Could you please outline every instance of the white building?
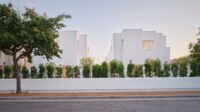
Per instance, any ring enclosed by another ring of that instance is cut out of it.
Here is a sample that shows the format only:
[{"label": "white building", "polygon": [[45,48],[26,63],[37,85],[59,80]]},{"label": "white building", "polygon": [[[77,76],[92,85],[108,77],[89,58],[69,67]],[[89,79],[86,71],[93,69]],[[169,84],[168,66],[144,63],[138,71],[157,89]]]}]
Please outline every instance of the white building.
[{"label": "white building", "polygon": [[[76,31],[60,31],[59,34],[59,38],[57,40],[59,46],[62,51],[61,58],[56,58],[56,57],[51,60],[49,60],[53,62],[57,65],[74,65],[72,66],[79,65],[80,63],[80,59],[83,58],[88,57],[88,50],[87,35],[83,34],[80,34]],[[39,64],[43,64],[47,62],[45,58],[44,60],[42,57],[35,56],[33,59],[33,65],[34,65],[38,66]]]},{"label": "white building", "polygon": [[107,61],[114,59],[122,61],[126,66],[130,61],[131,61],[136,64],[144,64],[145,60],[149,58],[152,59],[160,59],[162,63],[167,62],[170,60],[170,48],[168,47],[166,47],[166,36],[161,33],[157,33],[154,31],[143,31],[140,29],[125,29],[121,32],[123,33],[114,33],[112,37],[112,42],[111,47],[109,51],[108,55],[106,58]]}]

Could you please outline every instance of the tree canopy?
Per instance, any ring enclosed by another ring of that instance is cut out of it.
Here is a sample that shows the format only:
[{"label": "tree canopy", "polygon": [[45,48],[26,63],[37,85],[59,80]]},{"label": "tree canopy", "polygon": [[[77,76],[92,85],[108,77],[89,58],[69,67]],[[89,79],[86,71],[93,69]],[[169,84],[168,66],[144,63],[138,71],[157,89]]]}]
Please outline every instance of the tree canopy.
[{"label": "tree canopy", "polygon": [[17,93],[21,93],[19,69],[18,61],[22,58],[27,57],[29,62],[31,62],[32,58],[32,56],[36,55],[45,57],[47,59],[52,59],[53,56],[60,57],[60,53],[62,53],[61,48],[60,50],[58,44],[55,40],[58,36],[58,29],[60,29],[64,27],[65,26],[61,21],[66,18],[70,18],[70,16],[69,15],[61,14],[56,17],[49,17],[45,14],[41,15],[34,10],[34,9],[27,8],[26,7],[24,12],[20,12],[15,9],[14,9],[12,4],[0,4],[0,52],[2,52],[13,57],[14,69],[14,76],[16,76],[17,82]]},{"label": "tree canopy", "polygon": [[[200,38],[197,38],[197,42],[195,43],[190,43],[189,46],[190,52],[191,54],[190,55],[193,60],[200,62]],[[199,27],[199,31],[197,35],[200,35],[200,29]]]},{"label": "tree canopy", "polygon": [[2,51],[7,55],[12,55],[10,56],[17,55],[16,60],[26,57],[31,61],[32,57],[32,55],[38,55],[46,57],[47,59],[51,59],[54,55],[55,56],[59,57],[61,50],[55,40],[58,36],[58,29],[60,29],[66,25],[63,24],[59,22],[65,18],[70,18],[70,16],[68,15],[61,14],[54,18],[50,18],[46,16],[48,15],[42,14],[44,15],[39,15],[34,9],[26,8],[25,7],[25,11],[21,14],[14,9],[11,4],[5,5],[7,4],[1,4],[0,7],[0,14],[1,12],[0,19],[0,51]]}]

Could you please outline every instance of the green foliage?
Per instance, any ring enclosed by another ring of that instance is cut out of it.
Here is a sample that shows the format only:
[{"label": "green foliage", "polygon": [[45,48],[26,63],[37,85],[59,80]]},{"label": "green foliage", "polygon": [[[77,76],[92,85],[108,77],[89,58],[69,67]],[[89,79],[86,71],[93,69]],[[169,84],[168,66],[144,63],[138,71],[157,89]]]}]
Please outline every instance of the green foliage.
[{"label": "green foliage", "polygon": [[88,65],[83,65],[83,72],[82,70],[83,74],[84,79],[85,78],[89,78],[90,76],[90,66]]},{"label": "green foliage", "polygon": [[163,75],[161,76],[165,77],[169,77],[170,75],[170,64],[164,63],[164,66]]},{"label": "green foliage", "polygon": [[80,61],[80,62],[82,66],[87,65],[91,67],[94,61],[92,58],[82,58]]},{"label": "green foliage", "polygon": [[[198,38],[196,43],[190,43],[189,48],[190,52],[190,56],[192,59],[190,62],[190,71],[191,69],[190,77],[200,76],[200,38]],[[199,31],[197,35],[200,35],[200,29],[199,27]]]},{"label": "green foliage", "polygon": [[66,66],[66,72],[67,78],[73,78],[74,76],[74,68],[71,66]]},{"label": "green foliage", "polygon": [[100,78],[102,74],[101,67],[99,64],[96,64],[92,66],[92,74],[94,78]]},{"label": "green foliage", "polygon": [[3,68],[4,67],[0,66],[0,79],[3,78]]},{"label": "green foliage", "polygon": [[197,73],[198,75],[196,76],[200,76],[200,62],[198,62],[197,67],[198,65]]},{"label": "green foliage", "polygon": [[30,69],[31,74],[31,78],[36,78],[37,76],[37,68],[34,66],[33,65]]},{"label": "green foliage", "polygon": [[194,60],[193,59],[190,63],[190,71],[191,69],[190,77],[193,77],[200,76],[200,62],[198,62]]},{"label": "green foliage", "polygon": [[108,66],[106,62],[103,62],[101,65],[97,64],[93,65],[92,68],[92,73],[94,78],[98,78],[103,77],[104,78],[108,77]]},{"label": "green foliage", "polygon": [[111,60],[113,61],[110,61],[109,65],[111,77],[124,77],[124,66],[122,62],[115,60]]},{"label": "green foliage", "polygon": [[62,76],[62,67],[56,67],[56,74],[57,74],[56,78],[61,78]]},{"label": "green foliage", "polygon": [[133,77],[143,77],[143,66],[141,65],[135,65],[134,68],[133,72],[134,70],[133,74]]},{"label": "green foliage", "polygon": [[179,64],[179,76],[182,77],[186,77],[188,72],[187,67],[187,63],[186,62],[182,62],[180,63]]},{"label": "green foliage", "polygon": [[124,66],[122,62],[119,62],[117,68],[119,76],[120,77],[124,77]]},{"label": "green foliage", "polygon": [[39,71],[38,78],[43,78],[45,74],[45,66],[42,64],[40,64],[39,67]]},{"label": "green foliage", "polygon": [[153,75],[152,74],[153,68],[152,64],[153,66],[153,60],[151,59],[146,59],[145,62],[144,67],[145,65],[145,71],[146,77],[152,77]]},{"label": "green foliage", "polygon": [[130,63],[127,65],[127,76],[129,77],[133,77],[133,74],[134,64]]},{"label": "green foliage", "polygon": [[101,77],[105,78],[108,77],[108,70],[109,72],[108,68],[108,64],[105,62],[104,61],[101,65],[101,73],[102,71]]},{"label": "green foliage", "polygon": [[80,71],[79,66],[75,66],[74,68],[74,72],[75,78],[80,78]]},{"label": "green foliage", "polygon": [[162,77],[161,70],[161,63],[159,59],[153,60],[153,64],[152,62],[153,68],[153,72],[154,76],[161,77]]},{"label": "green foliage", "polygon": [[200,38],[198,38],[196,43],[190,43],[189,45],[190,55],[193,61],[194,60],[200,62]]},{"label": "green foliage", "polygon": [[48,78],[53,78],[55,76],[53,76],[55,68],[54,69],[54,65],[50,64],[47,64],[46,67]]},{"label": "green foliage", "polygon": [[117,60],[114,60],[110,61],[110,71],[111,77],[117,77],[118,73],[118,61]]},{"label": "green foliage", "polygon": [[173,75],[173,77],[177,77],[178,75],[178,73],[179,69],[177,64],[175,63],[174,62],[171,66],[171,71]]},{"label": "green foliage", "polygon": [[26,66],[23,66],[21,71],[22,73],[23,78],[29,78],[29,71]]},{"label": "green foliage", "polygon": [[8,65],[6,66],[4,66],[4,74],[5,76],[3,77],[8,78],[13,78],[12,71],[13,71],[13,67]]}]

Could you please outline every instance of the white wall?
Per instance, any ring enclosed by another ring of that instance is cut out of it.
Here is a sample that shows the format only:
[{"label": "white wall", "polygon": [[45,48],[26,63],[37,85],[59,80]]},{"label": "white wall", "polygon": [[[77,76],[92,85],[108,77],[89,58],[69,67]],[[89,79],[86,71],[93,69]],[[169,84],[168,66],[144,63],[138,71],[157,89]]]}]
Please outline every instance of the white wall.
[{"label": "white wall", "polygon": [[[178,77],[174,78],[175,77],[170,77],[166,78],[102,78],[74,79],[22,79],[21,86],[22,84],[22,90],[38,91],[44,91],[55,90],[59,91],[66,90],[64,91],[77,90],[138,90],[149,89],[153,90],[160,89],[196,89],[200,90],[200,77],[181,77],[183,78]],[[15,79],[0,79],[0,92],[9,91],[14,91],[16,87],[15,85],[16,81]]]}]

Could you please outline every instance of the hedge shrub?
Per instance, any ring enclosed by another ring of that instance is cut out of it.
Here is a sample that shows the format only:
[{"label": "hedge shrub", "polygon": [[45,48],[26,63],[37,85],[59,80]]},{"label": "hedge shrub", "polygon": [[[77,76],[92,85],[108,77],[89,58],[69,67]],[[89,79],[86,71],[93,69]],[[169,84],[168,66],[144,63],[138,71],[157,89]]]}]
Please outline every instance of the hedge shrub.
[{"label": "hedge shrub", "polygon": [[174,62],[171,66],[171,71],[173,75],[173,77],[177,77],[179,73],[178,74],[179,69],[178,65],[175,63]]},{"label": "hedge shrub", "polygon": [[3,78],[3,68],[4,67],[0,66],[0,79]]},{"label": "hedge shrub", "polygon": [[133,77],[134,75],[133,74],[134,64],[130,63],[127,65],[127,76],[129,77]]},{"label": "hedge shrub", "polygon": [[153,70],[154,77],[158,76],[156,77],[162,77],[161,70],[161,63],[159,59],[155,59],[157,60],[153,60],[153,64],[152,62],[153,66],[152,64]]},{"label": "hedge shrub", "polygon": [[96,64],[92,66],[92,77],[95,78],[100,78],[102,75],[101,66],[98,64]]},{"label": "hedge shrub", "polygon": [[45,66],[42,64],[40,64],[39,67],[39,71],[38,78],[43,78],[45,74]]},{"label": "hedge shrub", "polygon": [[110,73],[111,77],[118,77],[118,61],[117,60],[113,60],[111,61],[110,62]]},{"label": "hedge shrub", "polygon": [[190,71],[190,77],[193,77],[200,76],[199,73],[200,75],[200,61],[198,64],[198,62],[194,60],[190,62],[190,69],[191,73]]},{"label": "hedge shrub", "polygon": [[80,78],[80,71],[79,66],[75,66],[74,68],[74,72],[75,78]]},{"label": "hedge shrub", "polygon": [[186,77],[188,72],[187,67],[187,63],[185,62],[181,62],[179,65],[179,76],[182,77]]},{"label": "hedge shrub", "polygon": [[23,79],[24,78],[29,78],[29,71],[26,66],[23,66],[21,71]]},{"label": "hedge shrub", "polygon": [[166,63],[164,63],[164,66],[163,73],[162,77],[169,77],[170,75],[170,64]]},{"label": "hedge shrub", "polygon": [[146,77],[152,77],[153,75],[152,76],[153,68],[153,60],[152,59],[148,59],[146,60],[145,61],[145,65],[144,63],[145,69],[145,73]]},{"label": "hedge shrub", "polygon": [[83,69],[82,73],[83,71],[83,76],[84,78],[88,78],[91,77],[90,74],[90,66],[88,65],[83,65]]},{"label": "hedge shrub", "polygon": [[53,78],[54,77],[53,74],[54,76],[54,71],[55,69],[53,65],[51,64],[47,64],[46,67],[48,78]]},{"label": "hedge shrub", "polygon": [[74,70],[73,66],[66,66],[66,74],[67,78],[73,78],[74,76]]},{"label": "hedge shrub", "polygon": [[133,73],[133,77],[143,77],[143,65],[135,65],[134,68]]},{"label": "hedge shrub", "polygon": [[56,78],[61,78],[62,76],[62,67],[56,67]]},{"label": "hedge shrub", "polygon": [[4,66],[4,77],[7,78],[14,78],[13,73],[12,75],[13,69],[13,67],[8,65],[6,66]]},{"label": "hedge shrub", "polygon": [[33,65],[30,69],[31,78],[36,78],[37,76],[37,68],[34,66]]},{"label": "hedge shrub", "polygon": [[108,77],[108,73],[109,69],[108,68],[108,64],[104,61],[101,65],[101,73],[102,71],[101,77],[105,78]]}]

